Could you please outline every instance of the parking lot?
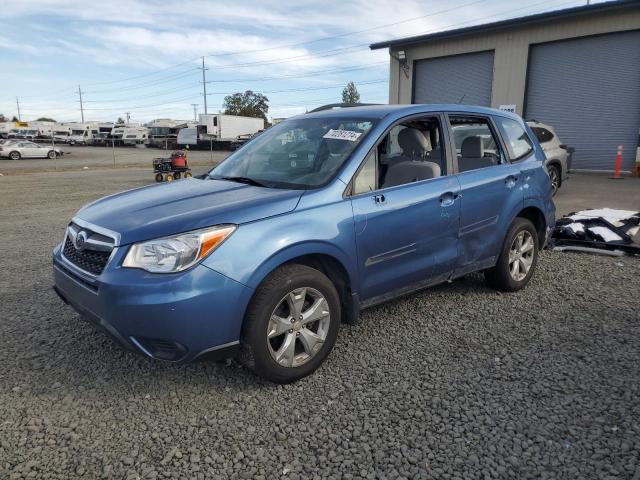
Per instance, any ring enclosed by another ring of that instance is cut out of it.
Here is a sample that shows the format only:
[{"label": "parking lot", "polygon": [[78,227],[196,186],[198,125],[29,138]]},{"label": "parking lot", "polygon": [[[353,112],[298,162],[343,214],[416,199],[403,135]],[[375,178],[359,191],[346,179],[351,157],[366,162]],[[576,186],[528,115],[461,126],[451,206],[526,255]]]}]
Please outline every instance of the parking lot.
[{"label": "parking lot", "polygon": [[[640,260],[628,257],[615,258],[544,251],[532,283],[524,290],[510,295],[487,289],[478,274],[364,311],[358,326],[343,326],[331,357],[315,374],[292,385],[278,386],[261,381],[234,362],[166,365],[122,351],[65,305],[51,291],[51,249],[61,240],[68,219],[84,204],[104,195],[154,182],[149,161],[158,151],[131,149],[130,168],[111,168],[108,148],[96,158],[78,147],[51,169],[51,160],[0,162],[2,276],[0,288],[0,478],[337,478],[637,478],[640,474],[640,328],[639,318]],[[615,183],[602,176],[574,175],[556,197],[560,214],[587,207],[639,208],[640,180],[629,178]],[[212,164],[208,151],[193,153],[194,174]],[[215,162],[225,155],[215,151]]]}]

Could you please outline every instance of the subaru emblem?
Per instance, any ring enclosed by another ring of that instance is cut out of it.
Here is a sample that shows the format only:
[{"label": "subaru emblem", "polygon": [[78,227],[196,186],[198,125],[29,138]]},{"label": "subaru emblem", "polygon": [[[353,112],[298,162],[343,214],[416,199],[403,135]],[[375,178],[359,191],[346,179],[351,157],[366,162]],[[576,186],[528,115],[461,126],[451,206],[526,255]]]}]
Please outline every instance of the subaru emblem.
[{"label": "subaru emblem", "polygon": [[84,249],[86,245],[87,236],[86,232],[82,231],[81,231],[76,235],[75,242],[74,241],[76,250],[80,251],[84,250]]}]

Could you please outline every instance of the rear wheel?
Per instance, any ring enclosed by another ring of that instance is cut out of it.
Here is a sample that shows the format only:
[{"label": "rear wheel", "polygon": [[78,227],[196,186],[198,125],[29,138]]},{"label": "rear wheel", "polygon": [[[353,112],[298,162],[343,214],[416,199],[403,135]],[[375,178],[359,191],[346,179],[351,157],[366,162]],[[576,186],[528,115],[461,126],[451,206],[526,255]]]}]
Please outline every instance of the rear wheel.
[{"label": "rear wheel", "polygon": [[175,180],[177,180],[181,178],[181,173],[179,172],[175,172],[174,175],[173,174]]},{"label": "rear wheel", "polygon": [[192,177],[192,173],[190,172],[185,172],[184,177],[186,178],[190,178]]},{"label": "rear wheel", "polygon": [[533,223],[527,219],[518,217],[513,222],[507,233],[502,250],[495,267],[485,271],[485,277],[489,285],[497,289],[505,291],[518,291],[528,284],[534,272],[538,256],[538,235]]},{"label": "rear wheel", "polygon": [[290,383],[310,374],[319,367],[329,354],[335,342],[340,322],[340,305],[339,296],[332,282],[323,274],[317,270],[303,265],[292,264],[283,266],[270,274],[262,283],[255,293],[246,314],[241,340],[241,360],[257,374],[277,383]]},{"label": "rear wheel", "polygon": [[14,151],[10,153],[9,157],[13,160],[18,160],[21,158],[21,154],[19,152],[15,151]]},{"label": "rear wheel", "polygon": [[560,179],[560,171],[558,167],[554,165],[552,165],[547,168],[548,173],[552,186],[552,195],[555,195],[560,187],[561,180]]}]

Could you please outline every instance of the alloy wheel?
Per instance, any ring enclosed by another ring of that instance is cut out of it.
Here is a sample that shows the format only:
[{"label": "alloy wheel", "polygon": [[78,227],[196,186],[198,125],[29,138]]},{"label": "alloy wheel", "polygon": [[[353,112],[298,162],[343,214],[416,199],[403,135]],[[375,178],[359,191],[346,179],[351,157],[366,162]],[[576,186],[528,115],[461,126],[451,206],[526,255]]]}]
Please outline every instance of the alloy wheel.
[{"label": "alloy wheel", "polygon": [[559,180],[559,175],[557,169],[554,167],[549,169],[549,175],[553,191],[553,194],[555,194],[559,188],[560,181]]},{"label": "alloy wheel", "polygon": [[267,344],[272,358],[280,365],[286,367],[298,367],[310,361],[321,349],[328,335],[331,318],[329,305],[326,299],[318,290],[308,287],[303,287],[291,291],[281,299],[271,315],[267,328]]},{"label": "alloy wheel", "polygon": [[529,272],[532,266],[535,252],[533,236],[526,230],[521,230],[515,237],[509,251],[509,268],[511,277],[518,282],[523,280]]}]

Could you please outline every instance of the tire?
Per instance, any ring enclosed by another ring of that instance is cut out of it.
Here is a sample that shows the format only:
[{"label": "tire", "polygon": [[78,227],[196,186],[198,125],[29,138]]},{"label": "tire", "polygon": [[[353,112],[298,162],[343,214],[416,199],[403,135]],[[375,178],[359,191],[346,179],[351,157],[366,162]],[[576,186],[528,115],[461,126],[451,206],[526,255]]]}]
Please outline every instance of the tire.
[{"label": "tire", "polygon": [[[333,283],[323,274],[317,270],[303,265],[289,264],[281,267],[273,272],[260,284],[251,301],[246,313],[242,330],[240,360],[258,375],[276,383],[284,384],[293,382],[310,374],[318,368],[327,357],[335,344],[341,319],[340,298]],[[273,323],[271,318],[278,318],[281,322]],[[293,348],[285,348],[290,344]],[[322,338],[323,342],[316,342]]]},{"label": "tire", "polygon": [[12,160],[17,160],[21,159],[21,155],[20,153],[16,151],[12,151],[9,155],[9,158]]},{"label": "tire", "polygon": [[179,172],[175,172],[174,175],[173,174],[175,180],[179,180],[181,177],[181,173]]},{"label": "tire", "polygon": [[172,182],[174,179],[173,175],[169,174],[167,174],[165,179],[166,179],[167,182]]},{"label": "tire", "polygon": [[159,183],[163,181],[163,175],[161,173],[157,173],[155,176],[155,181]]},{"label": "tire", "polygon": [[190,172],[185,172],[184,177],[185,178],[190,178],[192,177],[192,173]]},{"label": "tire", "polygon": [[[508,231],[499,257],[496,266],[485,271],[485,277],[488,285],[499,290],[511,292],[524,288],[529,282],[534,273],[538,258],[539,243],[537,232],[532,222],[526,218],[517,217],[511,225]],[[529,245],[528,238],[533,242],[531,249],[518,248],[517,241],[521,237]],[[514,270],[517,263],[517,271]],[[528,270],[524,267],[528,264]]]},{"label": "tire", "polygon": [[557,165],[552,165],[547,167],[548,174],[552,185],[552,195],[555,196],[557,192],[561,185],[561,175],[560,170]]},{"label": "tire", "polygon": [[52,150],[48,152],[47,157],[50,159],[55,159],[57,155],[56,156],[56,152]]}]

